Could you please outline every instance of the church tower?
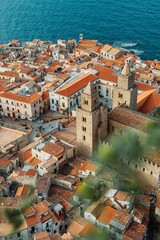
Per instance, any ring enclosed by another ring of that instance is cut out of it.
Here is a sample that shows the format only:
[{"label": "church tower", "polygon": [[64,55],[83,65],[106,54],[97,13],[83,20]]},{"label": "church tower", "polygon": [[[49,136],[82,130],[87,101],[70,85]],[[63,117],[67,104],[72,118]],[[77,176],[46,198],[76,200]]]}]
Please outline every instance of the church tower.
[{"label": "church tower", "polygon": [[77,144],[77,155],[79,155],[83,156],[87,158],[92,158],[93,152],[96,151],[99,142],[104,140],[106,138],[107,134],[108,114],[108,110],[107,106],[101,105],[99,101],[99,94],[97,90],[95,89],[94,85],[89,82],[84,91],[81,95],[81,106],[76,108],[76,118]]},{"label": "church tower", "polygon": [[136,110],[137,99],[138,91],[138,86],[134,83],[135,77],[135,73],[130,70],[129,62],[126,59],[125,64],[125,65],[118,77],[118,86],[116,86],[113,90],[113,109],[116,107],[122,105],[120,104],[124,104],[133,110]]}]

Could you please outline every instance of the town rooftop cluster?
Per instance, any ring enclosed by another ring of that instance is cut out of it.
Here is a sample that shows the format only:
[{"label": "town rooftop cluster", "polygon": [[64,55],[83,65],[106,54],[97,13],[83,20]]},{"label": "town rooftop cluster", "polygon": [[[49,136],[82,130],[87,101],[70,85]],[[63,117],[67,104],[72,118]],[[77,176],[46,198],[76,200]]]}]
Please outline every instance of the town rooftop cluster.
[{"label": "town rooftop cluster", "polygon": [[[59,40],[55,43],[36,39],[30,42],[22,42],[18,40],[13,40],[7,44],[0,44],[0,194],[1,198],[0,207],[0,239],[4,240],[9,239],[32,239],[37,240],[50,239],[86,239],[90,234],[99,237],[109,236],[109,239],[140,240],[150,235],[150,226],[153,219],[158,221],[160,214],[160,197],[158,192],[159,186],[160,152],[153,149],[152,153],[140,156],[138,163],[132,162],[128,159],[121,159],[121,163],[127,162],[127,165],[145,179],[147,183],[143,190],[136,192],[117,188],[121,184],[126,189],[129,182],[121,172],[113,166],[103,166],[101,162],[92,161],[95,149],[98,153],[97,141],[107,144],[108,138],[111,134],[121,136],[128,130],[134,130],[141,138],[149,134],[147,124],[153,121],[159,125],[160,111],[160,64],[159,60],[149,61],[143,61],[132,52],[125,49],[112,46],[108,44],[101,44],[96,40],[84,39],[81,33],[79,40]],[[16,220],[20,223],[17,227]]]}]

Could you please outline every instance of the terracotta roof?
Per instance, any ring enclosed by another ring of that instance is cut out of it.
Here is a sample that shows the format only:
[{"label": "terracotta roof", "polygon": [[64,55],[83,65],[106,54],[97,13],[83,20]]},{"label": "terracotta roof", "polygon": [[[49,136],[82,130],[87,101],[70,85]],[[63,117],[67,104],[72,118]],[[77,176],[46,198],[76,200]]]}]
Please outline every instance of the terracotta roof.
[{"label": "terracotta roof", "polygon": [[91,223],[89,222],[83,229],[79,234],[81,236],[85,238],[91,234],[93,236],[95,234],[99,234],[100,232],[100,230]]},{"label": "terracotta roof", "polygon": [[42,231],[44,232],[41,232],[34,234],[34,240],[50,240],[51,239],[48,232],[46,231]]},{"label": "terracotta roof", "polygon": [[12,71],[6,71],[4,72],[0,72],[0,76],[13,77],[19,78],[19,73]]},{"label": "terracotta roof", "polygon": [[86,160],[85,164],[84,162],[80,169],[80,171],[84,171],[88,170],[96,172],[99,167],[98,164],[95,163],[88,160],[87,162]]},{"label": "terracotta roof", "polygon": [[16,44],[20,41],[18,40],[12,40],[11,42],[12,44]]},{"label": "terracotta roof", "polygon": [[114,56],[118,54],[120,51],[121,53],[121,50],[113,47],[114,48],[111,48],[108,52],[108,54],[110,54]]},{"label": "terracotta roof", "polygon": [[160,106],[160,94],[156,93],[152,93],[149,97],[145,102],[141,108],[140,111],[145,114],[149,113],[151,111],[155,108]]},{"label": "terracotta roof", "polygon": [[123,201],[129,201],[130,200],[132,196],[127,193],[129,192],[126,192],[118,191],[115,195],[114,197],[118,200]]},{"label": "terracotta roof", "polygon": [[21,102],[23,102],[31,104],[35,102],[41,98],[40,94],[36,93],[34,93],[30,95],[26,96],[22,96],[14,94],[10,92],[5,92],[0,94],[0,98],[4,98],[13,100]]},{"label": "terracotta roof", "polygon": [[98,71],[97,76],[99,78],[103,80],[106,80],[112,82],[117,83],[118,79],[118,76],[114,75],[114,71],[116,71],[110,68],[104,67],[103,67],[99,65],[95,65],[91,68]]},{"label": "terracotta roof", "polygon": [[113,218],[117,212],[117,210],[109,206],[105,206],[100,215],[98,218],[98,221],[103,223],[107,225],[109,225],[110,222]]},{"label": "terracotta roof", "polygon": [[24,160],[25,162],[35,167],[39,165],[38,164],[42,161],[40,160],[39,159],[35,157],[30,157],[32,158],[28,158],[27,160]]},{"label": "terracotta roof", "polygon": [[107,44],[106,44],[102,47],[102,51],[104,51],[108,52],[112,47],[111,45]]},{"label": "terracotta roof", "polygon": [[35,215],[35,211],[31,206],[24,211],[24,215],[27,217],[31,215]]},{"label": "terracotta roof", "polygon": [[42,99],[43,101],[49,98],[49,92],[45,91],[43,91],[42,94]]},{"label": "terracotta roof", "polygon": [[60,156],[58,155],[63,155],[64,151],[64,148],[58,145],[51,142],[47,142],[43,148],[41,150],[50,154],[56,157]]},{"label": "terracotta roof", "polygon": [[80,224],[75,221],[73,221],[69,227],[67,231],[70,235],[74,237],[78,237],[80,232],[83,230],[84,226]]},{"label": "terracotta roof", "polygon": [[25,219],[28,226],[29,227],[33,226],[40,222],[38,218],[35,216],[31,216],[29,217],[28,217]]},{"label": "terracotta roof", "polygon": [[143,93],[139,94],[138,93],[137,100],[137,109],[138,109],[143,106],[143,105],[150,96],[155,90],[149,90],[145,91]]},{"label": "terracotta roof", "polygon": [[90,82],[92,82],[96,80],[98,78],[92,74],[88,73],[84,75],[83,76],[78,78],[78,79],[62,88],[55,93],[65,96],[69,96],[72,95],[83,88]]},{"label": "terracotta roof", "polygon": [[2,165],[7,167],[11,162],[8,160],[4,160],[0,159],[0,165]]},{"label": "terracotta roof", "polygon": [[37,175],[37,170],[33,169],[30,169],[24,174],[30,177],[33,177]]},{"label": "terracotta roof", "polygon": [[25,185],[18,187],[18,188],[15,195],[17,197],[21,196],[26,197],[29,195],[30,187],[29,185],[25,184]]},{"label": "terracotta roof", "polygon": [[[147,229],[145,228],[147,227],[142,224],[136,222],[132,222],[128,229],[127,230],[125,234],[125,237],[127,237],[132,240],[139,240],[143,239],[143,238],[145,235]],[[123,240],[125,239],[124,237]]]},{"label": "terracotta roof", "polygon": [[[36,212],[37,217],[38,216],[42,216],[40,215],[47,213],[45,212],[49,212],[49,211],[48,207],[50,204],[46,201],[44,199],[44,201],[34,205],[33,207]],[[47,205],[46,203],[48,203],[48,206]]]},{"label": "terracotta roof", "polygon": [[109,113],[109,119],[123,124],[130,127],[137,129],[141,131],[147,132],[147,130],[146,126],[151,120],[144,115],[135,111],[133,111],[129,109],[121,107],[118,107]]},{"label": "terracotta roof", "polygon": [[148,84],[143,83],[138,81],[135,81],[135,84],[138,85],[138,90],[143,91],[151,90],[155,90],[156,92],[157,88]]},{"label": "terracotta roof", "polygon": [[115,215],[113,216],[113,220],[121,224],[122,225],[127,226],[130,221],[132,217],[132,215],[131,214],[127,214],[127,213],[120,210],[117,210]]}]

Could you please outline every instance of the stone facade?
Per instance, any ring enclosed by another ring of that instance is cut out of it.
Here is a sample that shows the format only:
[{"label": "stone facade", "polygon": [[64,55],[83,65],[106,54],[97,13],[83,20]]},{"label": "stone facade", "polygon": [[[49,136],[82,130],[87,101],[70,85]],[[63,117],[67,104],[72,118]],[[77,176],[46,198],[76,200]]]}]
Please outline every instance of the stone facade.
[{"label": "stone facade", "polygon": [[130,108],[131,109],[136,110],[137,97],[138,93],[138,86],[134,83],[135,77],[135,76],[134,72],[131,72],[129,67],[129,63],[130,62],[126,61],[125,65],[121,73],[118,77],[118,86],[114,88],[113,95],[113,109],[123,104],[124,104]]},{"label": "stone facade", "polygon": [[98,142],[104,140],[107,134],[107,123],[108,125],[107,118],[107,114],[108,110],[106,106],[100,106],[99,101],[99,95],[97,91],[95,90],[94,86],[89,83],[84,91],[81,96],[81,106],[77,108],[77,153],[78,155],[82,155],[88,158],[92,157],[93,152],[96,150]]}]

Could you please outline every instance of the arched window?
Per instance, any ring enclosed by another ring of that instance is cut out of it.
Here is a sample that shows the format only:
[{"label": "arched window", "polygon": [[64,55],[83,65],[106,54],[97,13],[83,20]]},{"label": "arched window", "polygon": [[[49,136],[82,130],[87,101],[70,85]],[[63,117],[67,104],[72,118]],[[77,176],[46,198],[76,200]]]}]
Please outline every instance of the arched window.
[{"label": "arched window", "polygon": [[145,168],[143,168],[143,172],[145,172]]},{"label": "arched window", "polygon": [[151,171],[150,174],[153,175],[153,171]]}]

